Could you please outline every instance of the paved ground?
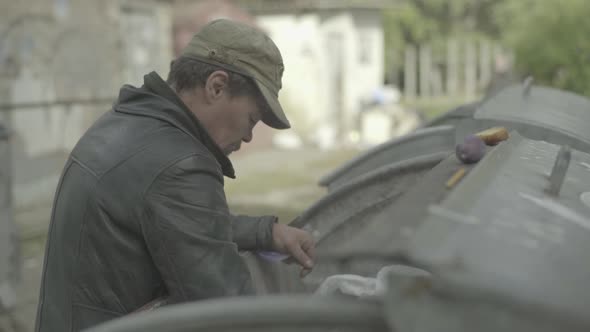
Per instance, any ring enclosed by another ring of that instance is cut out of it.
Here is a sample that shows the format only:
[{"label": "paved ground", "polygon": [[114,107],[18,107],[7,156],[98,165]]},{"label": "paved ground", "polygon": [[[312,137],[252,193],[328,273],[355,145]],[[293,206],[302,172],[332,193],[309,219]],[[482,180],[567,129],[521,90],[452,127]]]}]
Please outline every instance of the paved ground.
[{"label": "paved ground", "polygon": [[[316,185],[320,177],[359,152],[351,150],[325,151],[307,150],[287,151],[266,150],[262,151],[250,151],[232,157],[238,179],[226,181],[226,191],[233,213],[262,214],[271,214],[278,215],[282,222],[288,222],[325,193]],[[18,291],[19,300],[15,316],[21,326],[20,331],[33,331],[46,233],[50,211],[49,204],[41,204],[34,208],[18,212],[15,217],[21,231],[22,242],[23,268],[22,278]],[[0,332],[4,331],[0,324]]]}]

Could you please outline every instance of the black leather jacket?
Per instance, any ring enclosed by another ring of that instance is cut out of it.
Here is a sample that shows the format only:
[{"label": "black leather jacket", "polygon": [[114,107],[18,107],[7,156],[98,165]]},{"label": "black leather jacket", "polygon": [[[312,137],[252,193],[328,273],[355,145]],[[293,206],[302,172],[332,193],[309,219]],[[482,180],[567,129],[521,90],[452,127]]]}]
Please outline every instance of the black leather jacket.
[{"label": "black leather jacket", "polygon": [[250,274],[237,250],[268,249],[272,246],[272,226],[276,217],[258,217],[231,216],[224,193],[224,176],[234,177],[234,171],[230,161],[213,142],[195,117],[161,78],[154,72],[145,76],[145,85],[140,88],[124,86],[112,110],[100,118],[82,137],[68,159],[56,192],[47,243],[35,331],[59,332],[80,330],[134,311],[163,293],[167,294],[171,303],[197,300],[215,297],[249,294],[253,292]]}]

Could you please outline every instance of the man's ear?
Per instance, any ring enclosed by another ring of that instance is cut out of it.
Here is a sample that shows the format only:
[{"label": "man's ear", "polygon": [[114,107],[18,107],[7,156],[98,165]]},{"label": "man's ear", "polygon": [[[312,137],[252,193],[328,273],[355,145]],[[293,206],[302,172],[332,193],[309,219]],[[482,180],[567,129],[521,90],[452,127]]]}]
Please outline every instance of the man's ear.
[{"label": "man's ear", "polygon": [[227,88],[229,81],[229,76],[226,71],[218,70],[210,74],[206,82],[205,87],[205,91],[206,97],[209,101],[213,101],[218,99],[222,97],[224,93],[227,93]]}]

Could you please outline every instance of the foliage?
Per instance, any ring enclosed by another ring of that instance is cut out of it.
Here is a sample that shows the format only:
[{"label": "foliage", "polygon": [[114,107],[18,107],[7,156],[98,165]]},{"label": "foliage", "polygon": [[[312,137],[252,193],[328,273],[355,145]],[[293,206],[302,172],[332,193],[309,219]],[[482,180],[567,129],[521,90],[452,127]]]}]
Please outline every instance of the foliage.
[{"label": "foliage", "polygon": [[590,96],[590,39],[590,21],[587,16],[590,12],[590,0],[570,0],[564,1],[542,0],[506,0],[496,8],[494,15],[497,21],[497,25],[501,27],[502,38],[515,53],[515,65],[521,74],[533,75],[536,82],[568,90]]},{"label": "foliage", "polygon": [[439,51],[443,53],[446,46],[445,41],[449,38],[489,39],[489,36],[496,36],[498,32],[495,22],[489,14],[494,5],[500,0],[399,0],[394,8],[383,12],[383,17],[385,44],[386,72],[391,74],[392,67],[401,65],[402,50],[408,45],[416,46],[428,43],[435,52]]},{"label": "foliage", "polygon": [[393,9],[385,11],[383,17],[385,33],[386,57],[386,69],[388,73],[395,64],[391,59],[396,59],[398,64],[404,47],[409,44],[417,45],[427,43],[436,47],[437,43],[442,46],[447,38],[486,38],[500,41],[514,51],[516,69],[522,76],[533,75],[536,82],[590,96],[590,42],[586,36],[590,36],[590,1],[584,0],[398,0],[398,5]]}]

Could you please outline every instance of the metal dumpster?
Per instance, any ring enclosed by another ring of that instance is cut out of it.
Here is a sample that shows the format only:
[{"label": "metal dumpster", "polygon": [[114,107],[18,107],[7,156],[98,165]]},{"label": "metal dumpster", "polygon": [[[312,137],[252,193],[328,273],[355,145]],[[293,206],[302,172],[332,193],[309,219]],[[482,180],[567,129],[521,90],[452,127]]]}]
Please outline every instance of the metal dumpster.
[{"label": "metal dumpster", "polygon": [[[513,131],[509,140],[490,148],[479,163],[467,166],[459,163],[453,155],[448,156],[419,179],[397,199],[377,210],[369,222],[352,233],[344,232],[339,240],[319,249],[318,267],[303,282],[314,283],[330,274],[352,273],[370,275],[378,268],[401,264],[426,273],[387,273],[386,292],[373,299],[330,296],[316,294],[271,296],[255,298],[224,299],[164,308],[159,312],[133,315],[97,327],[91,331],[127,332],[156,330],[183,331],[217,330],[248,331],[312,331],[316,330],[422,332],[439,330],[465,332],[469,331],[548,332],[590,330],[590,321],[586,314],[590,291],[585,286],[590,276],[590,268],[584,263],[590,240],[590,155],[568,147],[525,138]],[[467,175],[453,187],[447,187],[445,181],[458,167],[467,167]],[[334,236],[342,231],[335,227],[328,233]]]},{"label": "metal dumpster", "polygon": [[177,332],[222,331],[243,332],[293,332],[297,331],[316,332],[331,331],[354,332],[389,332],[379,303],[304,296],[283,295],[254,298],[246,297],[204,301],[199,303],[194,303],[165,307],[153,312],[136,314],[124,319],[115,320],[85,331],[88,332],[157,332],[162,331]]},{"label": "metal dumpster", "polygon": [[525,137],[536,140],[541,140],[556,144],[566,144],[580,151],[590,152],[590,99],[566,91],[545,87],[531,85],[529,80],[525,83],[509,86],[490,98],[482,101],[461,106],[444,114],[425,125],[428,126],[453,125],[456,129],[456,141],[461,141],[466,134],[471,133],[494,126],[504,126],[512,130],[516,130]]},{"label": "metal dumpster", "polygon": [[453,151],[455,143],[462,141],[465,135],[495,126],[504,126],[511,130],[516,130],[525,137],[557,144],[566,144],[581,151],[590,152],[590,99],[567,92],[551,88],[523,84],[510,86],[488,99],[460,106],[434,119],[413,133],[386,142],[366,151],[320,179],[319,184],[331,191],[354,178],[380,167],[417,156],[446,151]]},{"label": "metal dumpster", "polygon": [[[437,123],[448,126],[419,131],[407,137],[391,141],[357,157],[325,178],[322,184],[329,188],[326,195],[301,214],[292,224],[311,231],[318,243],[316,266],[311,274],[300,280],[292,266],[265,261],[251,254],[245,256],[261,294],[299,292],[311,293],[330,276],[347,273],[370,278],[387,266],[405,266],[425,273],[387,273],[385,291],[371,301],[313,294],[226,300],[166,308],[159,313],[132,316],[98,327],[95,331],[131,332],[154,327],[170,326],[171,331],[225,329],[235,317],[233,331],[263,330],[290,331],[328,330],[418,332],[443,331],[574,332],[590,330],[588,314],[590,269],[584,262],[590,247],[590,117],[590,102],[585,98],[549,89],[515,85],[466,110],[455,111],[448,123],[442,116]],[[511,129],[509,139],[487,149],[485,157],[476,164],[461,164],[451,149],[453,139],[495,125],[503,125]],[[453,186],[447,182],[462,167],[465,171],[463,178]],[[442,143],[430,139],[442,133],[445,138]],[[309,316],[308,326],[296,320]],[[359,312],[358,321],[350,311]]]},{"label": "metal dumpster", "polygon": [[420,129],[413,133],[389,141],[379,145],[362,153],[324,177],[319,182],[320,186],[328,187],[330,192],[355,178],[387,165],[406,161],[413,158],[446,152],[450,152],[454,150],[455,146],[455,127],[446,125],[444,126],[436,126]]},{"label": "metal dumpster", "polygon": [[[466,135],[494,126],[505,126],[527,138],[558,144],[565,144],[581,151],[590,152],[590,100],[564,91],[527,85],[514,85],[483,101],[464,105],[449,112],[431,123],[443,125],[422,128],[411,134],[391,140],[362,153],[321,179],[319,184],[328,188],[327,194],[306,210],[293,222],[294,226],[305,228],[313,233],[317,242],[317,251],[323,260],[305,280],[306,287],[302,287],[297,277],[280,266],[260,261],[254,256],[249,256],[248,261],[255,275],[260,276],[257,280],[267,280],[260,284],[260,289],[264,289],[264,284],[272,285],[273,292],[291,292],[314,289],[329,275],[341,273],[353,273],[363,275],[373,275],[383,264],[382,260],[374,258],[373,250],[383,246],[387,239],[392,245],[401,247],[413,230],[412,224],[423,217],[430,205],[443,199],[448,192],[443,185],[459,164],[454,155],[454,145]],[[351,259],[358,256],[363,259]],[[396,216],[392,221],[391,214]]]},{"label": "metal dumpster", "polygon": [[[431,206],[423,219],[416,223],[412,237],[401,250],[410,262],[431,272],[433,276],[426,278],[393,278],[388,298],[389,318],[396,331],[424,332],[437,330],[450,331],[588,331],[590,327],[587,311],[590,295],[587,283],[590,278],[590,267],[585,263],[590,243],[590,155],[568,147],[527,139],[513,132],[510,140],[493,149],[442,202]],[[379,248],[381,254],[389,254],[396,247],[390,245]]]}]

